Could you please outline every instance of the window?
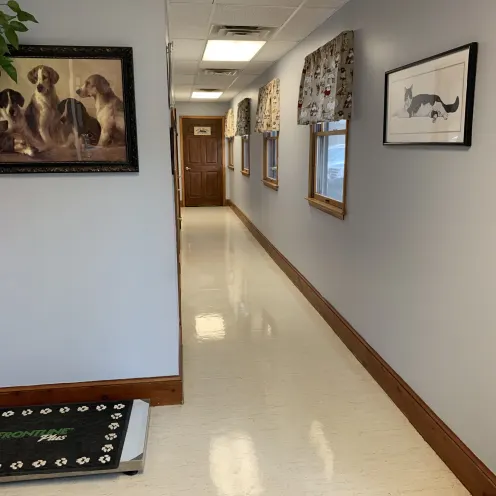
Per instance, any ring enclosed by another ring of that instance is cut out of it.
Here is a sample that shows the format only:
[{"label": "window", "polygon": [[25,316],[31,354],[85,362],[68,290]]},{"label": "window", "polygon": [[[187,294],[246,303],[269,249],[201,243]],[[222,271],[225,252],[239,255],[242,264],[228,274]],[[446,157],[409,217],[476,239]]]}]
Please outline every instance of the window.
[{"label": "window", "polygon": [[242,162],[242,166],[241,171],[243,175],[250,176],[250,144],[249,135],[245,135],[241,137],[242,148],[241,146]]},{"label": "window", "polygon": [[228,167],[233,170],[234,170],[234,149],[233,151],[234,145],[234,138],[229,138],[227,139],[228,147]]},{"label": "window", "polygon": [[273,189],[278,190],[278,143],[279,131],[264,132],[264,175],[263,180],[264,184]]},{"label": "window", "polygon": [[348,121],[341,121],[316,124],[310,127],[311,137],[310,169],[309,180],[309,193],[308,200],[311,205],[344,220],[345,213],[347,162]]}]

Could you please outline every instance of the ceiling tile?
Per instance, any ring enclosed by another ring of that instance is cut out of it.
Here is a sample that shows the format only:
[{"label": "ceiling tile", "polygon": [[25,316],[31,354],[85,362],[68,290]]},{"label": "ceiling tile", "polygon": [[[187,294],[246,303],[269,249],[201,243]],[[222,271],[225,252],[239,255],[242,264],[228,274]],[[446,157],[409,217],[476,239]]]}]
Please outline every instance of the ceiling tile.
[{"label": "ceiling tile", "polygon": [[191,85],[194,83],[196,75],[173,74],[172,81],[173,85]]},{"label": "ceiling tile", "polygon": [[231,90],[235,90],[239,91],[243,89],[258,77],[257,75],[249,75],[241,74],[232,85],[229,89]]},{"label": "ceiling tile", "polygon": [[201,86],[205,88],[213,88],[226,89],[235,81],[236,77],[226,76],[221,76],[198,74],[198,75],[195,80],[195,86]]},{"label": "ceiling tile", "polygon": [[193,89],[196,91],[201,90],[215,90],[224,91],[228,89],[229,85],[220,83],[221,84],[197,84],[193,85]]},{"label": "ceiling tile", "polygon": [[265,6],[277,6],[298,7],[302,2],[302,0],[216,0],[216,4],[242,5],[246,5],[249,3],[250,6],[258,6],[256,5]]},{"label": "ceiling tile", "polygon": [[198,61],[202,58],[206,43],[206,42],[201,40],[181,39],[174,39],[173,42],[173,48],[172,55],[174,60],[187,61]]},{"label": "ceiling tile", "polygon": [[244,74],[253,75],[259,75],[266,71],[273,63],[273,61],[260,61],[254,60],[249,63],[245,68],[243,72]]},{"label": "ceiling tile", "polygon": [[213,0],[169,0],[169,4],[183,3],[188,4],[212,4],[213,2]]},{"label": "ceiling tile", "polygon": [[172,70],[173,74],[194,75],[198,72],[198,61],[193,61],[173,60],[172,66]]},{"label": "ceiling tile", "polygon": [[[194,89],[207,88],[225,90],[219,101],[229,101],[261,74],[293,48],[327,19],[349,0],[271,0],[168,0],[168,12],[171,37],[174,43],[172,64],[174,92],[177,101],[191,101],[191,93]],[[211,24],[255,25],[279,28],[287,22],[274,41],[269,41],[251,62],[205,62],[201,60]],[[239,69],[238,77],[205,75],[200,71],[207,68],[218,69]],[[295,10],[303,3],[301,10]]]},{"label": "ceiling tile", "polygon": [[314,7],[327,8],[332,8],[337,9],[341,7],[350,0],[307,0],[305,7],[309,7],[310,8]]},{"label": "ceiling tile", "polygon": [[200,64],[200,68],[224,69],[242,69],[248,65],[248,62],[217,62],[201,61]]},{"label": "ceiling tile", "polygon": [[259,52],[253,60],[257,62],[276,61],[297,45],[297,42],[279,41],[270,41]]},{"label": "ceiling tile", "polygon": [[307,37],[308,35],[324,22],[337,10],[335,9],[309,8],[303,8],[292,18],[276,36],[274,39],[278,41],[300,41]]},{"label": "ceiling tile", "polygon": [[175,99],[187,99],[189,100],[192,91],[192,87],[188,85],[174,85],[173,87]]},{"label": "ceiling tile", "polygon": [[278,27],[283,25],[291,15],[295,9],[290,7],[272,7],[262,6],[242,5],[221,5],[217,4],[214,8],[214,13],[212,21],[215,24],[237,25],[242,26],[251,25],[273,27]]},{"label": "ceiling tile", "polygon": [[237,90],[227,90],[229,91],[224,92],[220,99],[222,101],[230,101],[241,91]]},{"label": "ceiling tile", "polygon": [[170,34],[172,38],[193,39],[206,39],[208,34],[210,14],[212,9],[212,5],[204,4],[175,3],[170,5],[168,9],[169,19]]}]

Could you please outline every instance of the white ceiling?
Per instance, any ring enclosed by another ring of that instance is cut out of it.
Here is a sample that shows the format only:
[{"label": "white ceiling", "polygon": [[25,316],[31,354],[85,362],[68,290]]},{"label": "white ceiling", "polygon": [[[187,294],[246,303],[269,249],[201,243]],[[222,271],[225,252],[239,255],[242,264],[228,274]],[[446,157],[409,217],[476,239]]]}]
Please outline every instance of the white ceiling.
[{"label": "white ceiling", "polygon": [[[190,101],[192,91],[203,88],[218,89],[225,91],[218,101],[229,101],[247,86],[251,82],[313,31],[349,0],[168,0],[169,27],[171,39],[173,43],[172,59],[173,69],[172,80],[176,101]],[[242,26],[261,26],[277,28],[275,33],[255,57],[252,61],[240,63],[222,62],[201,62],[212,24],[219,24]],[[201,73],[204,68],[223,68],[240,70],[236,77],[222,76],[208,76]]]}]

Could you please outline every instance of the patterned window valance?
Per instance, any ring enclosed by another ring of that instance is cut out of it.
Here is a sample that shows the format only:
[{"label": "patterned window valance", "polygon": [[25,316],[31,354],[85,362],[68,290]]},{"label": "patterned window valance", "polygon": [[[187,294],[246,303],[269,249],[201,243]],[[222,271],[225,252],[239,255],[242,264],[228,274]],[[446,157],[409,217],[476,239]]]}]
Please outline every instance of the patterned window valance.
[{"label": "patterned window valance", "polygon": [[354,57],[354,31],[345,31],[328,43],[306,57],[302,74],[298,104],[298,124],[303,125],[347,119],[351,119]]},{"label": "patterned window valance", "polygon": [[239,136],[249,135],[250,133],[251,122],[250,117],[250,112],[251,98],[245,98],[238,104],[237,117],[237,124],[236,135]]},{"label": "patterned window valance", "polygon": [[233,138],[235,135],[235,130],[234,113],[233,109],[229,109],[226,115],[225,122],[225,138]]},{"label": "patterned window valance", "polygon": [[280,130],[280,83],[279,79],[275,79],[259,89],[258,104],[256,118],[255,132],[260,133]]}]

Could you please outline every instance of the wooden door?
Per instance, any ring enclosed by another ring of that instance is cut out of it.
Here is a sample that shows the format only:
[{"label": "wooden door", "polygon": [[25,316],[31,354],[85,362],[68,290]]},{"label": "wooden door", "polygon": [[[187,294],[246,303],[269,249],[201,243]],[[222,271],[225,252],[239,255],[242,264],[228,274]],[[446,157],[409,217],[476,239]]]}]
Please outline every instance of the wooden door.
[{"label": "wooden door", "polygon": [[223,119],[194,118],[184,117],[182,121],[184,191],[185,206],[223,206],[223,201]]}]

